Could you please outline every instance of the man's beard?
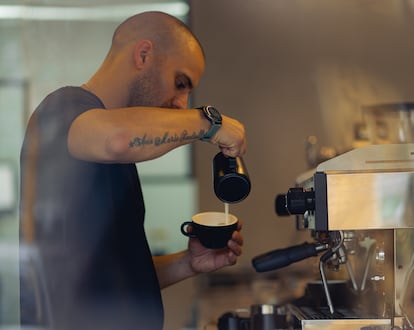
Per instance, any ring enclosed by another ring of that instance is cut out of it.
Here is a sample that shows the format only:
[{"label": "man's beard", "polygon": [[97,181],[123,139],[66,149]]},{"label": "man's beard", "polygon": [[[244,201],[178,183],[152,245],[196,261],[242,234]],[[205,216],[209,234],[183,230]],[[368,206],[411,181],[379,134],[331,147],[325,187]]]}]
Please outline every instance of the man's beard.
[{"label": "man's beard", "polygon": [[160,74],[158,69],[152,67],[152,69],[138,77],[130,84],[129,91],[129,99],[128,106],[132,107],[135,106],[140,106],[161,107],[165,105],[163,103],[159,94],[160,79]]}]

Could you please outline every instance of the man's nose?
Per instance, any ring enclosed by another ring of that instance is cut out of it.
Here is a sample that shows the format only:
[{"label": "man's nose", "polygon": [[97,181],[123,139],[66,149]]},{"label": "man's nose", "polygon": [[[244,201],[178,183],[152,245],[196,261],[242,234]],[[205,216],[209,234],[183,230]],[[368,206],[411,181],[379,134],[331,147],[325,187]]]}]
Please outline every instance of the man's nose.
[{"label": "man's nose", "polygon": [[182,94],[175,96],[172,100],[172,107],[175,108],[179,109],[183,109],[187,108],[188,104],[189,95],[187,94]]}]

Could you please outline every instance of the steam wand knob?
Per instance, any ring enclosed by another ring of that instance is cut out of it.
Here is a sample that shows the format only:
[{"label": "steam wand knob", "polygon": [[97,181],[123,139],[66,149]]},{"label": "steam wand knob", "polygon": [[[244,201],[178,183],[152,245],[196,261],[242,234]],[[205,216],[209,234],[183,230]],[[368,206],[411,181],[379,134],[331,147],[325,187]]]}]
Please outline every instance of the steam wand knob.
[{"label": "steam wand knob", "polygon": [[294,214],[298,215],[303,214],[307,211],[315,211],[315,190],[306,190],[300,187],[293,187],[295,188],[290,188],[286,194],[281,194],[276,196],[275,203],[275,209],[276,213],[280,216],[286,216]]}]

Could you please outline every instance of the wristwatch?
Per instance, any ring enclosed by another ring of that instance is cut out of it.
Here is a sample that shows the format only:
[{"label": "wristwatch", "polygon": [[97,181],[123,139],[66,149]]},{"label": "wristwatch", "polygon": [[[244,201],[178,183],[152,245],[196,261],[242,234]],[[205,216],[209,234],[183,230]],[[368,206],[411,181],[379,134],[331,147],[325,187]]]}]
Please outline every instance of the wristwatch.
[{"label": "wristwatch", "polygon": [[211,122],[211,126],[209,130],[206,132],[204,136],[199,139],[202,141],[210,141],[211,139],[220,128],[222,124],[222,117],[220,113],[215,107],[208,105],[196,108],[202,110],[205,117]]}]

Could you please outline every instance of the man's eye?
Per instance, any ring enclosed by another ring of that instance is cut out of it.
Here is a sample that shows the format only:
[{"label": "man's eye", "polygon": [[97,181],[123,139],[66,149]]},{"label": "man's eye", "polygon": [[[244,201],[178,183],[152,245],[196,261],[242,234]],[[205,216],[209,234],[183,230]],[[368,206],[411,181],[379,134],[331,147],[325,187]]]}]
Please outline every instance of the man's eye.
[{"label": "man's eye", "polygon": [[185,89],[187,87],[185,82],[181,81],[182,80],[178,80],[177,79],[176,84],[177,89]]}]

